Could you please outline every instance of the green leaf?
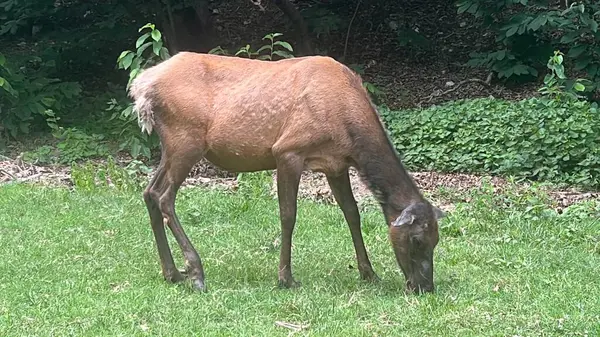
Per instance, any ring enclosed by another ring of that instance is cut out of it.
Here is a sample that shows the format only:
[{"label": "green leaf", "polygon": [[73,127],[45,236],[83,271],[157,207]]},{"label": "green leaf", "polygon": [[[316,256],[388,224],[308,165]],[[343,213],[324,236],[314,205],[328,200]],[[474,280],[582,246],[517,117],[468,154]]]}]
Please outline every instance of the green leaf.
[{"label": "green leaf", "polygon": [[152,47],[153,45],[153,51],[155,55],[160,56],[160,51],[162,47],[162,41],[153,41]]},{"label": "green leaf", "polygon": [[4,78],[0,76],[0,87],[4,87],[4,84],[7,83],[5,79]]},{"label": "green leaf", "polygon": [[467,11],[468,13],[476,15],[474,14],[476,14],[478,9],[479,9],[479,3],[473,3],[475,4],[471,5]]},{"label": "green leaf", "polygon": [[286,58],[293,58],[294,56],[284,51],[276,50],[277,51],[273,51],[273,54]]},{"label": "green leaf", "polygon": [[592,64],[587,67],[586,66],[586,70],[589,76],[593,78],[594,77],[597,75],[598,69],[598,65],[596,64]]},{"label": "green leaf", "polygon": [[149,29],[153,30],[155,29],[155,25],[151,23],[148,23],[146,24],[140,28],[139,28],[138,32],[140,32],[144,29],[147,28],[151,28]]},{"label": "green leaf", "polygon": [[260,54],[263,51],[267,49],[271,50],[271,45],[266,45],[262,46],[262,47],[258,49],[256,53]]},{"label": "green leaf", "polygon": [[593,31],[591,32],[597,33],[598,31],[598,22],[592,19],[590,23],[590,29]]},{"label": "green leaf", "polygon": [[530,73],[528,68],[526,65],[520,64],[515,66],[514,65],[513,70],[514,74],[519,75],[523,75],[528,74]]},{"label": "green leaf", "polygon": [[288,42],[282,41],[276,41],[274,44],[274,45],[278,45],[283,47],[290,51],[291,52],[293,52],[293,48],[292,47]]},{"label": "green leaf", "polygon": [[583,84],[579,83],[575,83],[574,85],[574,89],[581,92],[584,91],[585,91],[585,86]]},{"label": "green leaf", "polygon": [[520,26],[514,26],[512,27],[506,31],[505,37],[509,37],[513,35],[518,31],[519,27]]},{"label": "green leaf", "polygon": [[19,127],[22,133],[28,134],[29,133],[29,129],[30,123],[22,122],[19,125]]},{"label": "green leaf", "polygon": [[546,15],[544,14],[537,17],[528,24],[528,29],[533,30],[531,31],[536,31],[542,26],[546,24],[548,20]]},{"label": "green leaf", "polygon": [[124,69],[128,69],[129,67],[132,63],[134,55],[133,53],[128,53],[122,60],[122,64]]},{"label": "green leaf", "polygon": [[579,35],[579,32],[577,31],[573,32],[571,32],[566,34],[561,38],[560,43],[570,43],[574,41]]},{"label": "green leaf", "polygon": [[44,97],[43,99],[42,97],[41,103],[47,107],[51,107],[56,101],[57,100],[52,97]]},{"label": "green leaf", "polygon": [[118,58],[117,61],[118,62],[122,60],[127,54],[132,53],[130,50],[128,50],[121,52],[121,53]]},{"label": "green leaf", "polygon": [[6,61],[6,60],[5,56],[1,53],[0,54],[0,66],[4,66]]},{"label": "green leaf", "polygon": [[579,44],[581,45],[577,45],[574,47],[569,49],[569,51],[567,55],[572,58],[576,58],[580,56],[587,48],[587,45],[583,44]]},{"label": "green leaf", "polygon": [[262,55],[258,57],[257,58],[257,59],[262,60],[271,60],[271,55]]},{"label": "green leaf", "polygon": [[496,57],[495,55],[496,60],[500,60],[499,61],[504,59],[506,55],[506,50],[501,50],[497,52],[496,53]]},{"label": "green leaf", "polygon": [[151,45],[152,45],[152,42],[146,42],[138,48],[137,49],[137,53],[136,51],[137,56],[141,56],[146,49]]},{"label": "green leaf", "polygon": [[136,42],[136,49],[139,48],[150,35],[150,33],[145,33],[138,38]]},{"label": "green leaf", "polygon": [[166,49],[168,48],[162,47],[160,53],[160,58],[163,60],[167,60],[170,56],[168,50]]},{"label": "green leaf", "polygon": [[156,30],[152,30],[152,34],[151,32],[152,38],[156,41],[162,40],[161,39],[162,36],[160,31]]},{"label": "green leaf", "polygon": [[587,57],[579,59],[575,62],[575,70],[579,70],[578,71],[586,68],[591,61],[591,57],[589,56],[587,56]]},{"label": "green leaf", "polygon": [[467,11],[469,8],[473,3],[469,1],[466,1],[466,2],[460,5],[459,6],[457,10],[457,14],[461,14]]}]

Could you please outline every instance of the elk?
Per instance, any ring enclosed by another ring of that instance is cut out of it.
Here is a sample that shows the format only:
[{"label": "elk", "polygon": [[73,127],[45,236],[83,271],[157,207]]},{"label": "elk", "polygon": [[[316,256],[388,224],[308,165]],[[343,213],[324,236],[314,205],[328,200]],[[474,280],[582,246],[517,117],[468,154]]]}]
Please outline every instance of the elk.
[{"label": "elk", "polygon": [[[290,288],[301,285],[293,278],[291,260],[292,235],[296,222],[298,189],[302,171],[307,170],[324,173],[337,203],[342,211],[351,233],[360,277],[365,280],[377,281],[363,241],[359,211],[351,187],[348,168],[355,167],[378,200],[388,227],[388,234],[397,262],[405,277],[407,291],[433,292],[433,252],[439,240],[438,220],[446,214],[426,200],[403,166],[358,75],[344,65],[329,57],[311,56],[269,61],[187,52],[180,52],[168,59],[141,72],[132,83],[129,90],[142,132],[158,134],[161,146],[161,160],[143,195],[157,247],[163,275],[167,282],[179,282],[188,278],[195,289],[206,292],[204,269],[201,258],[186,234],[175,212],[176,193],[194,165],[203,158],[219,167],[232,172],[251,172],[276,169],[281,231],[281,243],[278,274],[279,287]],[[186,268],[181,271],[176,268],[166,237],[165,222],[173,234],[183,254]]]}]

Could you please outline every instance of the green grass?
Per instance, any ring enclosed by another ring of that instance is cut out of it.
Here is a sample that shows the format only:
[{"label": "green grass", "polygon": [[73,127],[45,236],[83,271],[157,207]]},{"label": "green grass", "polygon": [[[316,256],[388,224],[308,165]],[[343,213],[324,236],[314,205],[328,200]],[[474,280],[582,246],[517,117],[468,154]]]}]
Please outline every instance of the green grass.
[{"label": "green grass", "polygon": [[[0,336],[287,336],[290,331],[275,325],[276,320],[311,325],[296,335],[333,336],[600,336],[600,222],[590,214],[598,211],[598,204],[583,205],[566,216],[525,206],[527,199],[479,195],[468,204],[462,204],[442,222],[442,237],[435,256],[436,293],[419,296],[403,294],[403,278],[394,260],[380,212],[376,208],[363,212],[363,231],[372,262],[382,281],[376,285],[359,281],[350,235],[338,207],[301,201],[294,238],[293,259],[295,277],[304,284],[294,291],[277,289],[278,248],[272,246],[279,233],[277,200],[264,196],[246,197],[241,193],[232,194],[196,188],[180,191],[177,207],[180,219],[203,259],[209,293],[193,293],[188,285],[170,285],[163,281],[148,218],[140,193],[100,189],[91,193],[75,192],[64,189],[13,185],[0,187]],[[181,267],[180,252],[172,239],[170,244]]]}]

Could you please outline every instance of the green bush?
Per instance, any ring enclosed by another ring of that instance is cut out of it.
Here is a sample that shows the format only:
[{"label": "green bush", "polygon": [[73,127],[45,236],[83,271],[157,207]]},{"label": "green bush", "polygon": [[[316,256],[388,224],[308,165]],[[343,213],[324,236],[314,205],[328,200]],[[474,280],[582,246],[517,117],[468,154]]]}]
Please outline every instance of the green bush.
[{"label": "green bush", "polygon": [[63,82],[51,76],[56,66],[55,61],[45,61],[36,56],[26,58],[21,62],[11,62],[0,52],[0,126],[0,133],[4,133],[14,138],[19,135],[28,134],[33,126],[44,124],[54,130],[58,129],[57,122],[65,111],[74,106],[81,91],[80,85],[75,82]]},{"label": "green bush", "polygon": [[597,89],[600,82],[600,33],[599,29],[600,15],[600,2],[593,0],[584,0],[575,2],[566,9],[558,8],[557,3],[523,0],[457,0],[458,14],[465,13],[481,20],[482,26],[492,30],[496,36],[496,49],[470,53],[472,58],[468,64],[477,67],[485,67],[497,73],[499,78],[512,78],[520,76],[538,76],[538,71],[543,68],[547,55],[557,48],[567,51],[566,56],[574,66],[575,70],[585,71],[587,75],[595,84],[595,88],[589,86],[589,90]]},{"label": "green bush", "polygon": [[430,169],[449,172],[489,173],[571,184],[590,187],[600,187],[600,114],[596,104],[573,100],[562,101],[532,98],[516,102],[485,98],[487,99],[462,100],[421,110],[417,109],[394,113],[384,108],[381,112],[384,121],[387,125],[396,148],[403,154],[405,163],[412,169]]}]

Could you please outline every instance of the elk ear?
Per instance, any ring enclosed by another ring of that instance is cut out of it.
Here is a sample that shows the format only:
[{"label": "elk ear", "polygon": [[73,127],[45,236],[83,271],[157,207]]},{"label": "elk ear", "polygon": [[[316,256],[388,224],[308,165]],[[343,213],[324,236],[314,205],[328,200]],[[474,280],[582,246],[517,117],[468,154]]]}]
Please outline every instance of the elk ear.
[{"label": "elk ear", "polygon": [[446,217],[446,213],[437,207],[433,206],[434,216],[435,214],[436,220],[438,220],[442,218]]},{"label": "elk ear", "polygon": [[410,225],[414,223],[415,217],[413,214],[411,214],[410,210],[405,209],[398,218],[394,221],[392,225],[396,227],[402,226],[405,225]]}]

